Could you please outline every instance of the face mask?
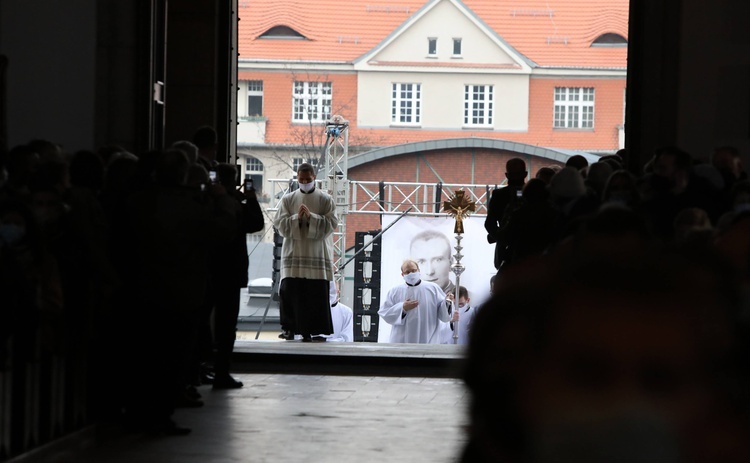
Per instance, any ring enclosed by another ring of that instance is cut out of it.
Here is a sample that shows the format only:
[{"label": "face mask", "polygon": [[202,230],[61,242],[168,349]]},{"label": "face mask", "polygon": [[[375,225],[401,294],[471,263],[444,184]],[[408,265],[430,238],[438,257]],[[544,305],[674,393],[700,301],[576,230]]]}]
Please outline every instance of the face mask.
[{"label": "face mask", "polygon": [[411,285],[415,285],[420,281],[421,277],[420,272],[416,271],[418,272],[414,272],[404,275],[403,277],[407,284]]},{"label": "face mask", "polygon": [[459,309],[464,309],[466,306],[465,302],[464,304],[459,304]]},{"label": "face mask", "polygon": [[0,227],[0,241],[2,241],[9,246],[13,246],[19,243],[23,238],[25,234],[25,227],[20,226],[15,224],[2,224]]},{"label": "face mask", "polygon": [[312,191],[314,189],[315,185],[315,180],[311,182],[306,184],[299,183],[299,187],[302,192],[308,193]]}]

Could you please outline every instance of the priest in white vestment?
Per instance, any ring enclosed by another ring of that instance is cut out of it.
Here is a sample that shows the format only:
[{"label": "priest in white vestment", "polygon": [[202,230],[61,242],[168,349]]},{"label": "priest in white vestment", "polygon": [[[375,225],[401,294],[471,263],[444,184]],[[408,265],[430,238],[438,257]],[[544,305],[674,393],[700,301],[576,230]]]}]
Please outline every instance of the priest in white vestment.
[{"label": "priest in white vestment", "polygon": [[329,194],[317,188],[315,169],[311,164],[304,163],[299,166],[297,174],[298,189],[284,196],[281,201],[273,224],[283,238],[279,294],[280,298],[280,319],[282,332],[279,337],[286,340],[295,339],[295,335],[301,335],[303,341],[322,342],[326,339],[320,336],[311,337],[316,333],[324,335],[332,334],[333,330],[328,293],[330,283],[333,279],[332,243],[331,236],[338,225],[334,200]]},{"label": "priest in white vestment", "polygon": [[437,284],[421,280],[418,264],[413,260],[407,260],[402,263],[401,272],[405,282],[389,291],[387,296],[378,313],[384,320],[392,326],[389,343],[408,343],[441,344],[441,323],[450,321],[449,305],[453,298],[452,294],[446,295]]}]

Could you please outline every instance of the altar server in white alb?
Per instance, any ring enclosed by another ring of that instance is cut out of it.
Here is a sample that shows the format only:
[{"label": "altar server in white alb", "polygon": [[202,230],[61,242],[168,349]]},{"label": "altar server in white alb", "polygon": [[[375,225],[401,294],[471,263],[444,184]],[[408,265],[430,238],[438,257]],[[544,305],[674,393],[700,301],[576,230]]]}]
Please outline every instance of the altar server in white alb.
[{"label": "altar server in white alb", "polygon": [[280,319],[283,332],[279,337],[289,340],[293,340],[295,334],[301,335],[303,341],[325,341],[325,337],[317,336],[313,340],[312,335],[328,335],[333,333],[329,297],[330,282],[334,279],[330,236],[338,225],[334,202],[331,196],[315,187],[315,171],[312,165],[303,162],[298,169],[297,178],[299,189],[283,197],[273,224],[284,238],[282,249],[280,297]]},{"label": "altar server in white alb", "polygon": [[448,301],[453,301],[453,294],[446,296],[442,289],[437,284],[421,280],[418,264],[413,260],[405,260],[401,267],[401,273],[405,282],[389,291],[386,299],[378,312],[381,317],[392,326],[390,337],[390,343],[408,343],[441,344],[440,330],[441,322],[448,322],[450,318]]},{"label": "altar server in white alb", "polygon": [[464,286],[459,286],[459,298],[458,307],[452,311],[450,323],[442,324],[442,344],[451,344],[454,342],[453,337],[455,331],[458,335],[456,344],[465,345],[469,344],[470,333],[472,328],[475,312],[474,308],[470,304],[470,299],[468,291]]},{"label": "altar server in white alb", "polygon": [[327,342],[353,342],[353,310],[349,307],[340,302],[340,291],[335,282],[333,280],[330,285],[331,289],[329,294],[331,307],[331,314],[333,325],[333,334],[325,337]]}]

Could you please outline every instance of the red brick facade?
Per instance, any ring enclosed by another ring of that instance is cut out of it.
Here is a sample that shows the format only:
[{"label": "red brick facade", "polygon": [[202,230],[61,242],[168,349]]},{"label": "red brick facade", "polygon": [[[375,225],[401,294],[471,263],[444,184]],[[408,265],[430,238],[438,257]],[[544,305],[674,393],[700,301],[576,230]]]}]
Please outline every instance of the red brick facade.
[{"label": "red brick facade", "polygon": [[[625,78],[577,79],[567,79],[547,77],[531,77],[529,88],[529,109],[528,132],[510,132],[475,130],[436,131],[432,130],[387,128],[381,129],[358,129],[357,124],[357,76],[353,73],[296,73],[288,71],[242,71],[239,75],[240,80],[262,80],[264,84],[264,114],[267,118],[266,127],[266,143],[270,145],[298,145],[300,137],[309,136],[309,126],[305,123],[292,123],[292,82],[301,81],[332,82],[333,91],[332,107],[334,114],[340,114],[350,121],[350,146],[389,146],[412,142],[461,137],[493,138],[524,143],[539,146],[588,151],[614,151],[619,148],[618,129],[623,125]],[[595,87],[595,120],[593,129],[553,129],[554,87]]]},{"label": "red brick facade", "polygon": [[[496,185],[500,185],[505,178],[505,165],[508,160],[519,155],[510,151],[481,149],[464,149],[460,150],[439,150],[413,154],[406,154],[378,160],[349,169],[350,180],[371,181],[437,183],[441,181],[447,184],[455,183],[485,185],[491,189]],[[355,213],[347,216],[347,234],[346,243],[352,245],[355,241],[354,232],[380,229],[380,215]],[[543,158],[521,155],[526,162],[531,178],[535,175],[539,168],[544,166],[561,165],[561,163]],[[391,201],[400,202],[404,197],[394,196]],[[377,211],[377,206],[371,205],[366,210]],[[356,200],[361,201],[366,199],[360,196]],[[435,173],[441,175],[439,179]]]}]

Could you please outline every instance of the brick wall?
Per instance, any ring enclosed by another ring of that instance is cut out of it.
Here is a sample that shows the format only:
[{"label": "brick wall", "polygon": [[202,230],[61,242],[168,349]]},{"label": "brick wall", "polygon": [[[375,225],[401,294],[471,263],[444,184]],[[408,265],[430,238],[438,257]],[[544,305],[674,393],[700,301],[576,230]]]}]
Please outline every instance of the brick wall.
[{"label": "brick wall", "polygon": [[[473,184],[494,186],[500,184],[505,178],[505,162],[514,157],[519,157],[517,153],[503,150],[475,149],[433,150],[418,154],[407,154],[378,160],[349,169],[350,180],[369,181],[439,183],[438,174],[444,183]],[[347,216],[347,235],[346,242],[348,247],[354,245],[354,232],[380,229],[380,216],[375,214],[354,213]],[[540,167],[563,164],[547,159],[524,155],[530,175],[534,176]],[[366,210],[377,211],[377,205],[369,205]],[[359,194],[357,202],[367,199]],[[397,203],[402,198],[393,198]]]},{"label": "brick wall", "polygon": [[[305,124],[292,124],[292,83],[295,79],[301,81],[331,81],[333,86],[333,110],[335,114],[340,114],[350,121],[350,148],[354,149],[358,146],[388,146],[412,142],[446,138],[471,137],[486,137],[520,142],[540,146],[593,151],[615,150],[619,148],[618,128],[623,122],[625,78],[567,79],[544,77],[531,77],[529,89],[529,124],[527,132],[504,132],[460,129],[448,131],[394,128],[374,129],[370,128],[360,129],[356,125],[357,103],[357,77],[355,73],[317,73],[301,72],[293,73],[283,71],[240,71],[239,80],[264,80],[264,115],[268,117],[266,128],[266,144],[299,144],[300,136],[309,139],[309,126]],[[593,129],[572,130],[568,129],[553,129],[554,90],[555,86],[570,87],[592,87],[596,88],[595,101],[595,120]],[[313,127],[313,136],[318,137],[316,144],[321,143],[323,130],[320,125]],[[497,103],[498,110],[502,110],[502,105]]]},{"label": "brick wall", "polygon": [[[263,113],[268,119],[266,123],[266,144],[288,144],[299,145],[303,137],[305,143],[310,144],[310,126],[306,123],[292,123],[292,90],[294,81],[323,82],[331,82],[333,91],[332,100],[332,110],[334,114],[340,114],[351,120],[353,126],[357,108],[356,94],[357,90],[357,79],[355,74],[327,73],[315,73],[305,72],[291,73],[287,71],[240,71],[238,75],[239,80],[263,80]],[[324,140],[324,129],[322,124],[314,124],[312,130],[316,146]]]},{"label": "brick wall", "polygon": [[[624,123],[624,99],[625,79],[570,79],[532,78],[530,82],[529,134],[525,142],[533,145],[549,147],[568,148],[585,151],[606,149],[615,150],[619,148],[618,127]],[[554,105],[554,87],[595,87],[594,129],[553,129]]]}]

